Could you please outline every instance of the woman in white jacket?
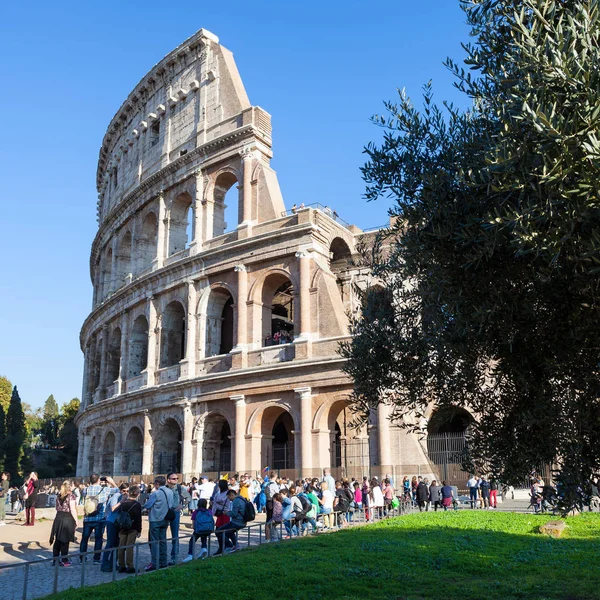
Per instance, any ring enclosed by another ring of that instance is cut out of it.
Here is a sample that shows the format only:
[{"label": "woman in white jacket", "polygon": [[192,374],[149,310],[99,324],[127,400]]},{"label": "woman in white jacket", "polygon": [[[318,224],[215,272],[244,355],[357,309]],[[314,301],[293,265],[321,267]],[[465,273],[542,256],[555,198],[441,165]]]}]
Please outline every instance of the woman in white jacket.
[{"label": "woman in white jacket", "polygon": [[380,519],[382,515],[382,511],[384,504],[384,499],[383,494],[377,479],[373,479],[371,482],[371,505],[375,511],[377,511],[378,516]]}]

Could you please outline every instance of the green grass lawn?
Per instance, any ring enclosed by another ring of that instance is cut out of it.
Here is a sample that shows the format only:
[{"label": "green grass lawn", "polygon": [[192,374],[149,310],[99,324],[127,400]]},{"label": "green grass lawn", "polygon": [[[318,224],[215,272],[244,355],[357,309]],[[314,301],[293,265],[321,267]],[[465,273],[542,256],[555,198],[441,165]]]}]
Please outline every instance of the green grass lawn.
[{"label": "green grass lawn", "polygon": [[340,532],[266,545],[231,555],[187,564],[113,584],[66,592],[50,597],[63,600],[133,598],[153,598],[223,597],[230,599],[268,599],[363,598],[419,600],[423,599],[508,600],[515,598],[542,600],[546,599],[585,600],[600,598],[600,514],[585,514],[567,519],[568,528],[562,539],[553,539],[537,534],[538,527],[552,518],[548,516],[461,510],[463,511],[415,514]]}]

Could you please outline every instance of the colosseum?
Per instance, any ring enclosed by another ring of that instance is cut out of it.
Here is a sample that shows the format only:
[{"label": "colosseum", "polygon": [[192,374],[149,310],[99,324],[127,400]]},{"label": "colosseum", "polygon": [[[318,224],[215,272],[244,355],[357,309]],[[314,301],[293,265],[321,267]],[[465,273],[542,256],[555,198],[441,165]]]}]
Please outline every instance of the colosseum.
[{"label": "colosseum", "polygon": [[99,226],[91,250],[90,266],[94,305],[81,330],[80,341],[85,356],[82,405],[76,421],[79,429],[78,476],[100,471],[125,476],[178,472],[187,476],[223,472],[259,472],[266,466],[294,475],[310,476],[327,467],[344,475],[432,472],[424,442],[390,423],[385,407],[373,415],[368,426],[352,430],[346,401],[353,384],[343,372],[338,347],[348,336],[348,314],[355,310],[354,285],[368,285],[369,275],[355,266],[356,243],[369,234],[343,221],[334,210],[311,202],[286,209],[272,161],[271,117],[265,110],[250,103],[232,55],[211,32],[200,30],[157,64],[135,87],[108,126],[100,151],[97,176]]}]

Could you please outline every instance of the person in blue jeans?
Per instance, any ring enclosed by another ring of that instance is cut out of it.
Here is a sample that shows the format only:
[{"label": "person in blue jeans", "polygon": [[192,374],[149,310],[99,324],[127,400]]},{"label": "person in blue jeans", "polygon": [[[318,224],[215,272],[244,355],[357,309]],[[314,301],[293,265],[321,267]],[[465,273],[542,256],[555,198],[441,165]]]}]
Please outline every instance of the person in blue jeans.
[{"label": "person in blue jeans", "polygon": [[105,514],[106,546],[102,556],[101,571],[110,573],[113,569],[113,551],[117,549],[119,545],[119,532],[115,522],[117,517],[119,508],[122,502],[128,499],[128,493],[129,487],[128,483],[122,483],[119,487],[120,494],[116,493],[111,496],[106,503]]},{"label": "person in blue jeans", "polygon": [[154,491],[143,506],[143,510],[148,510],[149,532],[151,547],[152,562],[145,569],[145,571],[153,571],[159,568],[163,568],[167,567],[167,545],[166,534],[169,523],[166,519],[168,509],[173,507],[174,497],[172,490],[166,487],[166,478],[163,476],[157,476],[154,482]]},{"label": "person in blue jeans", "polygon": [[178,477],[176,473],[169,473],[167,476],[167,485],[173,494],[174,498],[172,507],[175,513],[175,519],[168,524],[171,532],[172,543],[171,550],[171,558],[168,565],[173,565],[177,562],[179,550],[179,531],[182,512],[184,507],[189,501],[191,497],[187,489],[178,482]]},{"label": "person in blue jeans", "polygon": [[[103,543],[103,536],[105,524],[105,506],[107,501],[113,494],[118,492],[117,486],[113,479],[109,477],[101,477],[97,474],[92,474],[90,478],[90,484],[84,491],[84,515],[83,528],[80,546],[80,553],[86,553],[88,548],[88,541],[93,531],[94,533],[94,564],[100,564],[101,555],[100,553]],[[80,560],[86,560],[83,555]]]},{"label": "person in blue jeans", "polygon": [[467,485],[470,495],[470,499],[471,509],[476,509],[477,507],[478,496],[479,484],[479,478],[472,474],[469,480],[468,479]]},{"label": "person in blue jeans", "polygon": [[230,521],[222,525],[216,529],[216,535],[219,546],[218,550],[215,555],[223,554],[225,544],[230,550],[230,552],[234,552],[239,549],[237,542],[237,532],[247,524],[244,518],[246,500],[237,494],[235,490],[228,490],[227,497],[230,503],[230,507],[228,510],[228,514]]}]

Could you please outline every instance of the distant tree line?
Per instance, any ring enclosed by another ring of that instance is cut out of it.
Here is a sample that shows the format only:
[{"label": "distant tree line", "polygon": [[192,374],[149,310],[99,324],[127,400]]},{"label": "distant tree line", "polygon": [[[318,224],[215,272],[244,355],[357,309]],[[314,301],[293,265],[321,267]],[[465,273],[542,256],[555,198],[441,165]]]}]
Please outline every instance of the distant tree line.
[{"label": "distant tree line", "polygon": [[0,471],[8,471],[11,475],[12,479],[18,481],[31,470],[36,470],[41,478],[49,478],[75,474],[78,445],[77,429],[74,420],[79,408],[80,400],[75,398],[59,406],[52,393],[46,400],[43,407],[35,410],[29,404],[22,402],[17,389],[6,377],[0,375]]}]

